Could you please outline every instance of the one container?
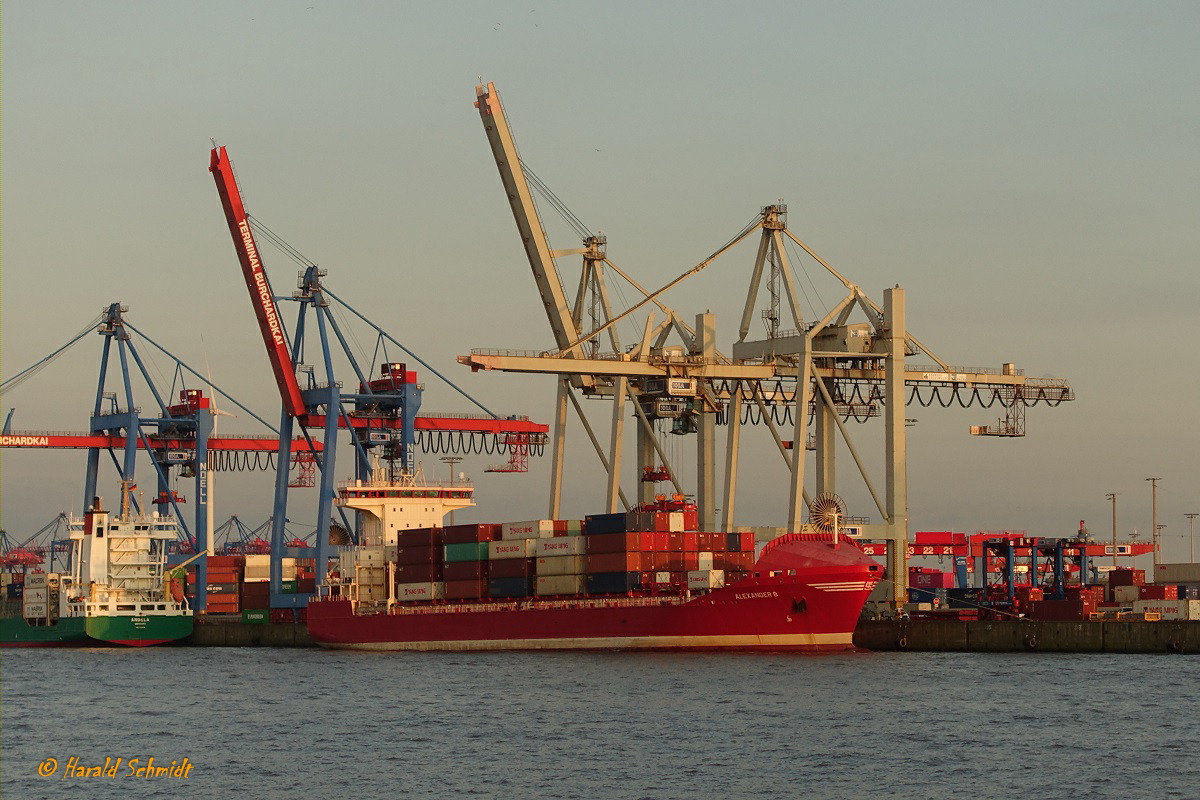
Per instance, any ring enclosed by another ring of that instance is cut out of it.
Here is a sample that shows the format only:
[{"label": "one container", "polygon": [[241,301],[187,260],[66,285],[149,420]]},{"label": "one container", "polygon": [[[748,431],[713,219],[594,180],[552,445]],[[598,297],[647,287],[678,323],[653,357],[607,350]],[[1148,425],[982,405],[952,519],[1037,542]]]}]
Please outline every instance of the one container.
[{"label": "one container", "polygon": [[24,588],[23,599],[26,604],[35,603],[46,603],[48,599],[48,588],[44,585],[26,585]]},{"label": "one container", "polygon": [[464,562],[449,562],[445,564],[442,572],[442,576],[447,585],[451,582],[473,580],[477,582],[488,577],[489,561],[466,561]]},{"label": "one container", "polygon": [[444,528],[444,540],[446,544],[455,544],[493,541],[499,538],[501,525],[492,523],[457,525]]},{"label": "one container", "polygon": [[440,528],[421,528],[399,531],[396,535],[396,543],[399,548],[422,548],[426,549],[440,548],[444,542],[444,530]]},{"label": "one container", "polygon": [[243,609],[242,614],[242,621],[246,624],[265,624],[269,618],[269,609]]},{"label": "one container", "polygon": [[585,587],[587,594],[621,594],[639,590],[641,586],[641,572],[610,572],[608,573],[592,573],[587,575],[585,579]]},{"label": "one container", "polygon": [[712,570],[714,569],[713,562],[714,564],[713,552],[702,552],[698,553],[697,564],[697,570],[703,571]]},{"label": "one container", "polygon": [[431,563],[399,564],[395,570],[395,579],[397,583],[409,583],[440,582],[444,575],[444,564],[440,561]]},{"label": "one container", "polygon": [[542,558],[583,555],[586,541],[585,537],[576,535],[567,535],[551,538],[539,539],[536,545],[535,557]]},{"label": "one container", "polygon": [[585,586],[585,578],[581,575],[539,575],[536,579],[535,594],[539,596],[553,596],[576,595],[582,594]]},{"label": "one container", "polygon": [[1146,584],[1138,588],[1139,596],[1135,599],[1142,600],[1174,600],[1178,599],[1177,587],[1174,585],[1150,584]]},{"label": "one container", "polygon": [[1159,613],[1162,621],[1200,620],[1200,600],[1139,600],[1132,604],[1133,612],[1138,613]]},{"label": "one container", "polygon": [[535,572],[538,577],[546,577],[581,574],[585,572],[585,557],[577,555],[559,556],[540,558],[536,559]]},{"label": "one container", "polygon": [[397,547],[395,559],[397,564],[403,565],[420,564],[426,564],[436,561],[441,561],[444,553],[442,545],[418,545]]},{"label": "one container", "polygon": [[494,561],[508,559],[521,559],[534,557],[537,543],[537,539],[515,539],[487,543],[489,561]]},{"label": "one container", "polygon": [[1200,563],[1174,563],[1172,564],[1159,564],[1154,572],[1154,582],[1159,583],[1181,583],[1185,584],[1200,583]]},{"label": "one container", "polygon": [[687,586],[689,590],[702,590],[722,588],[725,584],[725,574],[723,570],[696,570],[688,572],[687,581]]},{"label": "one container", "polygon": [[490,578],[488,582],[488,596],[492,598],[503,598],[526,597],[530,596],[530,581],[526,578]]},{"label": "one container", "polygon": [[615,553],[596,553],[585,555],[585,572],[592,573],[639,572],[645,570],[643,553],[637,552],[617,552]]},{"label": "one container", "polygon": [[445,585],[440,582],[416,582],[396,584],[396,598],[398,602],[410,602],[427,601],[444,598],[445,592]]},{"label": "one container", "polygon": [[525,558],[515,558],[497,560],[489,562],[489,578],[523,578],[528,579],[533,576],[535,559]]},{"label": "one container", "polygon": [[48,617],[48,607],[45,602],[35,603],[26,602],[23,606],[23,616],[28,619],[44,619]]},{"label": "one container", "polygon": [[445,544],[444,560],[449,563],[486,560],[489,555],[489,542],[466,542],[462,543]]},{"label": "one container", "polygon": [[622,533],[626,532],[626,515],[622,513],[613,513],[615,514],[589,515],[585,518],[584,527],[584,532],[588,534]]},{"label": "one container", "polygon": [[533,520],[527,521],[503,523],[501,530],[501,540],[510,541],[524,539],[550,538],[554,533],[554,520]]},{"label": "one container", "polygon": [[28,587],[44,587],[47,583],[47,577],[46,573],[30,573],[26,575],[25,585]]},{"label": "one container", "polygon": [[487,580],[476,579],[474,580],[467,580],[445,581],[444,586],[445,599],[450,600],[473,600],[487,597]]}]

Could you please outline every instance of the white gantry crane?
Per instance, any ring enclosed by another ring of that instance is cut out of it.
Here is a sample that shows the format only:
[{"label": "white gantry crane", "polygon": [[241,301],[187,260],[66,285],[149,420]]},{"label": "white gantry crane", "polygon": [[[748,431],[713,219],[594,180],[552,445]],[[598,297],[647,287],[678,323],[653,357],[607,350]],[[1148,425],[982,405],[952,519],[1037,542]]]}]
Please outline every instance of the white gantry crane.
[{"label": "white gantry crane", "polygon": [[[734,527],[741,425],[751,422],[769,426],[788,476],[788,530],[801,530],[813,496],[830,497],[837,492],[836,441],[841,438],[883,522],[863,527],[869,537],[886,540],[894,604],[906,602],[908,527],[905,410],[908,403],[990,407],[998,401],[1006,414],[995,426],[971,426],[972,435],[1023,436],[1025,407],[1042,403],[1053,406],[1075,398],[1067,380],[1027,377],[1011,363],[994,370],[950,366],[907,330],[904,289],[889,288],[879,305],[788,230],[783,202],[763,207],[755,219],[705,259],[656,291],[649,291],[606,257],[606,238],[589,231],[521,161],[494,84],[476,87],[476,102],[554,336],[555,348],[543,351],[475,350],[457,360],[470,368],[558,376],[549,514],[557,518],[561,507],[568,407],[573,406],[607,473],[604,502],[609,513],[631,505],[620,484],[624,425],[630,405],[637,422],[637,474],[666,478],[682,494],[685,488],[655,432],[653,421],[669,421],[674,433],[698,435],[695,493],[702,530],[730,530]],[[717,349],[714,314],[696,314],[694,327],[660,298],[757,231],[760,237],[737,340],[728,356]],[[789,242],[807,254],[843,286],[844,297],[819,320],[805,320],[787,251]],[[881,495],[846,423],[884,416],[884,481]],[[530,191],[531,181],[580,233],[582,248],[552,250]],[[581,408],[577,394],[611,401],[612,415],[607,450]],[[554,261],[569,256],[583,256],[575,302],[569,302]],[[614,311],[605,279],[615,273],[642,297],[623,311]],[[747,339],[765,277],[769,296],[763,340]],[[643,311],[640,340],[622,348],[615,324]],[[726,427],[724,483],[717,487],[716,425],[722,420]],[[815,450],[814,493],[806,489],[806,450]],[[639,481],[638,504],[654,499],[653,482]],[[907,359],[922,353],[933,366],[910,366]],[[720,521],[716,515],[717,494],[724,494]],[[601,339],[607,339],[612,352],[602,352]]]}]

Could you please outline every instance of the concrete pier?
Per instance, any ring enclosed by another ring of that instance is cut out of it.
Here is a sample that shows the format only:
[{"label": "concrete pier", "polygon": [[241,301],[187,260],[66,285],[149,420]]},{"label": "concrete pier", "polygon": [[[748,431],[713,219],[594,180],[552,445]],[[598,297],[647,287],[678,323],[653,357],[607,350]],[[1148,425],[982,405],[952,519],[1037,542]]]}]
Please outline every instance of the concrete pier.
[{"label": "concrete pier", "polygon": [[196,623],[193,633],[186,643],[195,646],[221,647],[316,647],[310,636],[304,623],[280,623],[246,624],[239,621],[218,621],[207,620]]},{"label": "concrete pier", "polygon": [[874,651],[1040,652],[1099,653],[1177,653],[1200,654],[1200,621],[1166,622],[1120,622],[1116,621],[1084,622],[1018,620],[1010,621],[891,621],[862,621],[855,632],[854,642],[857,647]]}]

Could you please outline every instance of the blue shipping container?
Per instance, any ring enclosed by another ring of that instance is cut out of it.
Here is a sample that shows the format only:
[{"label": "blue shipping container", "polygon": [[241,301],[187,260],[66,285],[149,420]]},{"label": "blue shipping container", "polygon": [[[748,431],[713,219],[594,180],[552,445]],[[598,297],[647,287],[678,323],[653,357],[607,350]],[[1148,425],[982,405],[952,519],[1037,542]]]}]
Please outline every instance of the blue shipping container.
[{"label": "blue shipping container", "polygon": [[524,577],[517,577],[513,578],[491,578],[488,582],[488,593],[490,598],[504,598],[527,597],[531,595],[529,579]]},{"label": "blue shipping container", "polygon": [[586,576],[586,593],[591,594],[609,594],[624,593],[641,588],[641,572],[610,572],[608,573],[594,573]]},{"label": "blue shipping container", "polygon": [[9,584],[7,588],[7,597],[10,599],[18,599],[23,597],[23,584]]},{"label": "blue shipping container", "polygon": [[623,512],[613,514],[589,515],[585,518],[584,532],[588,534],[626,533],[626,516]]}]

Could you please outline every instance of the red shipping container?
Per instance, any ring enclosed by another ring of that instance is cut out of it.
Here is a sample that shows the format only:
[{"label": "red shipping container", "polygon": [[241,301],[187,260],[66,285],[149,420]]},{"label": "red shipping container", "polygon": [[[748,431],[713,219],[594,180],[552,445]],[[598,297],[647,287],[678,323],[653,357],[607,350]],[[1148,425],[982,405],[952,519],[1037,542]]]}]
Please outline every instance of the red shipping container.
[{"label": "red shipping container", "polygon": [[1178,587],[1175,585],[1151,584],[1147,584],[1139,586],[1139,600],[1174,600],[1178,599]]},{"label": "red shipping container", "polygon": [[443,578],[443,564],[439,561],[413,564],[398,564],[395,571],[395,582],[400,583],[415,583],[440,582]]},{"label": "red shipping container", "polygon": [[528,578],[534,574],[534,564],[536,559],[524,558],[516,558],[514,559],[502,559],[489,562],[489,578]]},{"label": "red shipping container", "polygon": [[443,527],[444,543],[449,544],[459,544],[464,543],[497,541],[500,537],[501,525],[492,523],[485,523],[481,524],[468,524]]},{"label": "red shipping container", "polygon": [[207,556],[206,563],[210,569],[218,567],[228,567],[239,568],[244,562],[244,556]]},{"label": "red shipping container", "polygon": [[438,528],[420,528],[401,531],[397,532],[397,547],[402,548],[424,548],[429,549],[443,546],[444,529]]},{"label": "red shipping container", "polygon": [[443,578],[446,582],[459,581],[484,581],[488,578],[489,562],[485,561],[470,561],[468,562],[460,562],[446,563],[443,568]]},{"label": "red shipping container", "polygon": [[1119,568],[1109,572],[1109,585],[1114,587],[1117,586],[1140,586],[1145,584],[1145,571],[1126,568]]},{"label": "red shipping container", "polygon": [[455,581],[445,581],[444,597],[448,600],[476,600],[487,596],[487,580],[457,580]]},{"label": "red shipping container", "polygon": [[585,536],[585,553],[602,553],[639,552],[640,534],[634,533],[615,533],[613,534],[589,534]]},{"label": "red shipping container", "polygon": [[444,551],[441,545],[424,545],[418,546],[401,547],[397,549],[396,563],[400,565],[410,565],[427,564],[442,561]]},{"label": "red shipping container", "polygon": [[677,552],[669,553],[665,565],[665,569],[672,571],[677,571],[682,572],[699,570],[699,556],[698,552]]},{"label": "red shipping container", "polygon": [[683,512],[684,518],[684,527],[685,531],[697,531],[699,526],[698,510],[687,510]]},{"label": "red shipping container", "polygon": [[699,540],[700,534],[696,532],[688,532],[684,533],[671,533],[668,548],[669,550],[679,552],[695,552],[700,550]]},{"label": "red shipping container", "polygon": [[637,552],[618,552],[614,553],[600,553],[585,555],[585,572],[590,573],[639,572],[644,570],[643,553]]},{"label": "red shipping container", "polygon": [[754,560],[753,553],[743,552],[713,553],[713,568],[720,570],[748,570],[753,566]]}]

